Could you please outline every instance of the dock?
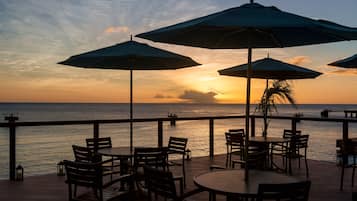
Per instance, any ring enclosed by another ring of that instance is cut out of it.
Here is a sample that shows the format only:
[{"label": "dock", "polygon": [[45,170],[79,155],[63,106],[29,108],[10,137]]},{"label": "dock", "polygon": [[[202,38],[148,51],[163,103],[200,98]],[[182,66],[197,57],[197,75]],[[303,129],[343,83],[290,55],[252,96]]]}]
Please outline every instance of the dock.
[{"label": "dock", "polygon": [[[67,201],[67,186],[64,182],[66,177],[57,176],[56,174],[47,174],[49,175],[31,176],[25,177],[24,181],[20,182],[5,180],[0,181],[0,200],[23,201]],[[334,163],[314,160],[309,160],[310,176],[312,183],[309,200],[312,201],[326,201],[351,200],[352,192],[353,190],[357,191],[357,185],[353,189],[351,186],[351,168],[345,170],[344,188],[343,192],[339,190],[341,168]],[[190,190],[195,188],[192,178],[196,175],[209,171],[209,166],[213,164],[224,165],[225,163],[225,154],[221,155],[215,155],[214,160],[210,160],[210,157],[195,157],[191,160],[187,161],[187,188],[184,190]],[[305,178],[305,169],[303,165],[300,170],[294,160],[293,165],[293,174],[298,177]],[[204,192],[193,196],[193,199],[199,201],[208,201],[208,192]],[[225,197],[221,196],[217,196],[218,201],[225,200]],[[139,197],[135,200],[142,201],[147,199]],[[181,166],[177,169],[172,171],[180,171]]]}]

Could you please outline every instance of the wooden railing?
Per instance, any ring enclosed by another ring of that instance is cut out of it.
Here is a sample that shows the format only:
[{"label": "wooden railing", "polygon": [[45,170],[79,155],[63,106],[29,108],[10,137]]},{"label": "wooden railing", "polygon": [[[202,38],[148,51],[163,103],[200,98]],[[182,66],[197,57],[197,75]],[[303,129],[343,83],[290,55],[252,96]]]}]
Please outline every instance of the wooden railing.
[{"label": "wooden railing", "polygon": [[[71,125],[93,125],[93,138],[98,138],[100,135],[100,131],[99,126],[102,124],[108,124],[129,123],[131,119],[121,119],[99,120],[85,120],[63,121],[51,121],[29,122],[17,122],[18,118],[13,116],[9,116],[4,119],[8,122],[0,123],[0,127],[5,127],[9,128],[9,176],[10,180],[15,180],[16,168],[16,128],[21,127],[46,126]],[[297,122],[302,121],[336,122],[341,122],[343,130],[342,134],[342,138],[344,142],[348,142],[348,124],[351,122],[357,122],[356,118],[352,119],[342,118],[326,118],[304,117],[273,116],[268,117],[271,119],[290,120],[291,122],[291,129],[296,132],[296,126]],[[238,116],[216,116],[194,117],[185,117],[175,118],[176,121],[187,121],[208,120],[209,126],[209,154],[210,158],[214,158],[214,120],[231,119],[244,119],[245,117],[243,114]],[[168,122],[172,121],[172,118],[143,118],[141,119],[133,119],[132,122],[157,122],[158,128],[158,141],[157,143],[159,147],[163,147],[163,122]],[[255,137],[255,122],[257,118],[264,118],[260,115],[250,115],[251,127],[251,131],[250,135]]]}]

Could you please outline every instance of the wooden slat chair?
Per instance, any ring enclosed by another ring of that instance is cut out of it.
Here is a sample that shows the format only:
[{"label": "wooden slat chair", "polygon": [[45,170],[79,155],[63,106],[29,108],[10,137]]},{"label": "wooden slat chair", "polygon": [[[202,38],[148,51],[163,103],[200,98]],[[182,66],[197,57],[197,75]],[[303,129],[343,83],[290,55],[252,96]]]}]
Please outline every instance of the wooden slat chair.
[{"label": "wooden slat chair", "polygon": [[308,201],[309,193],[311,185],[311,181],[303,181],[301,182],[292,183],[284,184],[259,184],[258,188],[258,192],[256,201]]},{"label": "wooden slat chair", "polygon": [[[144,182],[144,166],[148,166],[165,171],[169,170],[168,169],[167,162],[167,149],[163,148],[143,147],[136,147],[134,150],[134,159],[133,172],[135,176],[136,184],[137,188],[142,191],[145,192],[146,190],[146,186]],[[174,181],[175,180],[179,181],[180,186],[180,190],[183,191],[183,177],[179,176],[178,177],[174,177]]]},{"label": "wooden slat chair", "polygon": [[[65,160],[64,163],[66,171],[66,181],[65,181],[68,185],[68,195],[69,201],[86,200],[97,200],[101,201],[108,200],[119,197],[124,196],[129,196],[133,191],[133,180],[132,175],[123,175],[107,183],[103,183],[102,167],[102,163],[89,163],[77,162]],[[93,190],[80,195],[77,195],[77,187],[91,188]],[[122,190],[125,188],[117,188],[113,189],[113,185],[123,183],[124,181],[128,186],[127,190]]]},{"label": "wooden slat chair", "polygon": [[[108,148],[112,148],[112,141],[110,137],[102,137],[96,139],[97,143],[97,148],[98,150]],[[111,171],[113,171],[120,168],[120,159],[119,159],[115,157],[111,157],[112,160],[110,164],[104,164],[106,167],[111,169]],[[87,138],[86,141],[87,148],[90,148],[95,154],[95,139],[93,138]]]},{"label": "wooden slat chair", "polygon": [[259,169],[263,170],[266,169],[267,165],[266,163],[267,159],[268,150],[266,148],[262,143],[258,143],[250,142],[248,148],[248,155],[246,158],[244,154],[244,150],[245,148],[243,142],[241,146],[242,154],[241,153],[242,158],[240,159],[236,159],[232,160],[232,168],[236,168],[235,167],[236,164],[240,164],[242,168],[246,166],[244,165],[248,165],[248,168],[253,169]]},{"label": "wooden slat chair", "polygon": [[[172,137],[172,135],[169,139],[167,150],[168,158],[168,166],[173,166],[175,165],[182,166],[183,184],[185,187],[186,185],[186,177],[185,158],[186,150],[188,139],[186,138],[176,137]],[[181,163],[176,162],[176,160],[169,160],[169,156],[172,155],[176,155],[180,156],[181,160]]]},{"label": "wooden slat chair", "polygon": [[75,159],[75,162],[88,163],[96,163],[100,162],[102,165],[103,166],[102,173],[103,176],[110,176],[111,180],[113,179],[113,175],[120,174],[120,171],[115,169],[109,165],[107,164],[113,164],[113,160],[111,159],[106,160],[102,160],[102,158],[96,154],[93,153],[92,149],[88,148],[89,147],[84,147],[76,145],[72,145],[74,155]]},{"label": "wooden slat chair", "polygon": [[226,168],[228,168],[232,166],[232,155],[238,155],[240,160],[242,156],[241,144],[242,145],[244,141],[244,130],[242,129],[230,129],[229,132],[227,132],[225,133],[226,141],[227,155],[226,153]]},{"label": "wooden slat chair", "polygon": [[288,149],[290,149],[291,142],[291,138],[295,135],[301,135],[301,130],[296,130],[294,135],[293,130],[285,129],[284,128],[283,134],[283,138],[288,140],[285,142],[279,142],[273,143],[271,144],[270,157],[271,167],[273,167],[273,164],[276,165],[276,163],[274,163],[274,159],[276,155],[277,156],[281,158],[283,167],[281,169],[279,166],[279,169],[284,170],[282,171],[288,172],[288,166],[287,155],[289,151],[293,151]]},{"label": "wooden slat chair", "polygon": [[200,192],[202,192],[202,190],[198,189],[193,190],[184,194],[181,193],[179,196],[177,193],[173,175],[172,172],[158,169],[147,166],[145,166],[144,169],[145,180],[147,185],[148,193],[148,200],[151,201],[152,199],[152,193],[156,194],[155,195],[155,198],[158,198],[158,196],[165,198],[165,200],[169,199],[175,201],[182,201],[186,198]]},{"label": "wooden slat chair", "polygon": [[307,151],[308,145],[309,135],[296,135],[292,137],[290,142],[287,156],[287,160],[289,160],[289,169],[291,172],[291,160],[297,158],[298,158],[298,163],[300,169],[301,158],[303,158],[305,163],[305,169],[307,179],[309,176],[309,170],[307,158]]}]

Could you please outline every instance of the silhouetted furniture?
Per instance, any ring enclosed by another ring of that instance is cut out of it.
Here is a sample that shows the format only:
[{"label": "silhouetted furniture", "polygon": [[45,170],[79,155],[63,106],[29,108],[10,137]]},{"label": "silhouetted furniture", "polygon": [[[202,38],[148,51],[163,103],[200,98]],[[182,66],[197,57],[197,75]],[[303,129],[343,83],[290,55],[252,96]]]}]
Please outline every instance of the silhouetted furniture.
[{"label": "silhouetted furniture", "polygon": [[[80,200],[89,200],[93,199],[101,201],[105,200],[109,200],[118,197],[125,196],[133,191],[133,181],[132,175],[123,175],[107,183],[103,183],[102,167],[102,163],[90,163],[74,162],[65,160],[64,163],[67,177],[66,182],[68,185],[68,191],[69,201]],[[125,182],[128,186],[127,190],[119,191],[119,188],[113,188],[113,185],[119,182]],[[83,187],[90,188],[93,190],[81,195],[77,195],[77,187]]]},{"label": "silhouetted furniture", "polygon": [[[345,161],[342,162],[341,167],[341,180],[340,187],[341,191],[343,189],[343,185],[344,175],[345,168],[349,168],[352,167],[352,188],[354,185],[355,170],[357,166],[356,160],[357,156],[357,141],[355,140],[349,140],[345,146],[343,142],[341,142],[341,153],[343,157],[343,154],[346,158]],[[347,156],[351,156],[352,158],[352,163],[349,163],[349,157]]]},{"label": "silhouetted furniture", "polygon": [[286,155],[286,157],[289,163],[289,171],[291,175],[292,173],[291,163],[292,159],[298,159],[299,168],[300,168],[301,158],[303,158],[305,163],[306,173],[306,177],[309,177],[309,171],[307,159],[307,152],[309,135],[296,135],[292,137],[289,144],[288,151]]},{"label": "silhouetted furniture", "polygon": [[[103,137],[99,138],[87,138],[86,141],[87,148],[89,148],[91,149],[93,153],[97,153],[102,150],[104,149],[108,149],[112,148],[112,142],[110,137]],[[120,159],[117,157],[113,155],[111,155],[111,164],[105,164],[102,166],[106,166],[112,170],[110,171],[114,171],[114,168],[121,168],[121,171],[126,171],[124,170],[128,165],[128,161],[124,161],[124,159]],[[99,153],[100,156],[102,156],[105,154],[101,154]],[[123,165],[123,167],[120,166]]]},{"label": "silhouetted furniture", "polygon": [[115,170],[114,167],[110,166],[110,164],[113,164],[113,160],[111,159],[105,160],[103,161],[99,154],[94,154],[90,148],[86,147],[79,146],[75,145],[72,145],[74,155],[75,159],[75,162],[88,163],[96,163],[100,162],[103,167],[102,168],[102,175],[105,176],[110,176],[112,180],[113,179],[113,175],[116,174],[120,174],[120,172],[119,170]]},{"label": "silhouetted furniture", "polygon": [[245,174],[243,169],[228,169],[226,170],[221,170],[208,172],[194,177],[193,180],[196,185],[203,190],[210,192],[212,195],[219,194],[227,195],[235,197],[242,197],[240,198],[249,197],[254,198],[257,196],[258,188],[259,184],[284,184],[300,182],[301,179],[287,175],[274,172],[270,171],[249,170],[249,182],[245,182],[244,174]]},{"label": "silhouetted furniture", "polygon": [[232,155],[237,155],[240,160],[242,156],[241,155],[242,153],[241,148],[244,141],[244,129],[230,129],[229,131],[225,133],[226,141],[226,150],[227,148],[226,156],[226,167],[228,168],[232,166]]},{"label": "silhouetted furniture", "polygon": [[178,195],[177,193],[173,175],[172,172],[158,169],[147,166],[144,166],[144,173],[148,191],[148,200],[151,201],[152,199],[152,193],[156,194],[155,195],[155,199],[157,196],[161,196],[166,199],[164,200],[169,199],[175,201],[181,201],[188,197],[193,195],[202,191],[202,190],[198,189],[188,192],[187,193]]},{"label": "silhouetted furniture", "polygon": [[[143,183],[144,181],[144,166],[152,167],[164,171],[168,171],[167,167],[167,149],[165,148],[142,147],[136,147],[134,150],[134,160],[133,171],[138,189],[145,191],[146,187],[145,183]],[[183,177],[179,176],[180,177],[174,177],[174,180],[180,181],[179,182],[181,192],[183,192]]]},{"label": "silhouetted furniture", "polygon": [[278,184],[259,184],[257,197],[256,201],[262,201],[266,200],[273,201],[271,200],[280,201],[308,201],[309,194],[311,183],[310,181],[303,181],[301,182],[294,183]]},{"label": "silhouetted furniture", "polygon": [[93,150],[95,150],[95,144],[97,141],[97,149],[110,148],[112,147],[112,142],[110,137],[103,137],[101,138],[96,138],[98,139],[92,138],[88,138],[86,139],[86,143],[87,147]]},{"label": "silhouetted furniture", "polygon": [[[182,166],[183,182],[184,186],[186,186],[186,175],[185,160],[185,156],[188,139],[187,138],[173,137],[171,136],[169,139],[167,150],[168,158],[168,166],[173,166],[175,165]],[[181,159],[181,163],[175,162],[178,160],[169,160],[169,156],[171,155],[178,155]]]},{"label": "silhouetted furniture", "polygon": [[245,153],[245,147],[243,143],[241,143],[241,150],[242,154],[241,155],[241,159],[236,159],[232,160],[232,168],[235,168],[236,163],[241,165],[241,167],[245,167],[247,165],[249,169],[258,169],[262,170],[266,169],[267,157],[268,153],[268,149],[264,143],[249,141],[249,144],[247,148],[248,150],[248,154],[246,158]]}]

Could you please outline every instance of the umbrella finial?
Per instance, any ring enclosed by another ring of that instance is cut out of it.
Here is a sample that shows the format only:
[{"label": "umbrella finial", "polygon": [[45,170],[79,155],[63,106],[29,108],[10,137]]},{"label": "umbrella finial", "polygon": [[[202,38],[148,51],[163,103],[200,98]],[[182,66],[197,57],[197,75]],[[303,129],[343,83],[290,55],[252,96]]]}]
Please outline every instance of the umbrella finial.
[{"label": "umbrella finial", "polygon": [[254,3],[254,0],[250,0],[250,3]]},{"label": "umbrella finial", "polygon": [[270,58],[269,53],[268,51],[267,56],[267,58]]},{"label": "umbrella finial", "polygon": [[130,35],[130,41],[132,41],[132,35]]}]

